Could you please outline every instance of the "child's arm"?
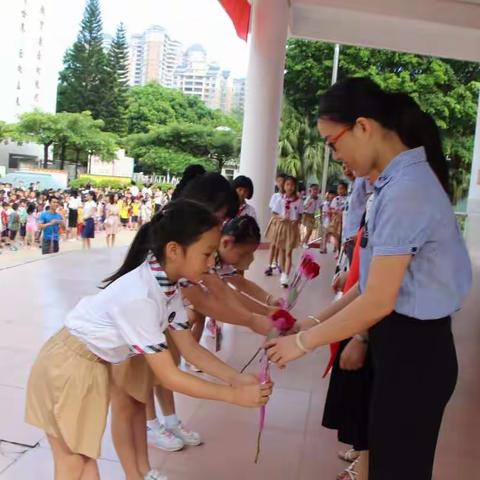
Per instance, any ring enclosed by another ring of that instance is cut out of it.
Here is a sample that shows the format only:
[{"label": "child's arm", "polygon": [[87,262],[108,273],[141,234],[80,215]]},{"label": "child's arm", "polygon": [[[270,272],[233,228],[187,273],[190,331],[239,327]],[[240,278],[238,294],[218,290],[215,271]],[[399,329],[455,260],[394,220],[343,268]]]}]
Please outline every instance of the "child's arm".
[{"label": "child's arm", "polygon": [[263,312],[257,312],[266,315],[272,314],[272,309],[276,304],[276,299],[274,299],[272,295],[253,282],[240,275],[236,275],[226,279],[227,283],[233,285],[238,290],[240,294],[244,293],[250,297],[254,298],[257,302],[248,299],[245,295],[241,295],[242,301],[245,306],[243,299],[245,299],[249,302],[248,306],[252,303],[256,305],[256,308],[263,306]]},{"label": "child's arm", "polygon": [[258,380],[253,376],[249,376],[241,374],[218,358],[218,357],[200,345],[194,338],[190,329],[186,330],[170,330],[170,334],[185,360],[199,368],[204,372],[223,381],[228,384],[234,386],[244,384],[257,384]]},{"label": "child's arm", "polygon": [[193,397],[214,400],[218,400],[246,407],[258,407],[264,405],[268,402],[272,389],[272,384],[245,385],[237,387],[216,384],[202,379],[184,372],[177,368],[168,350],[158,353],[145,355],[146,360],[153,372],[164,388],[174,391]]},{"label": "child's arm", "polygon": [[193,286],[182,289],[182,294],[186,299],[190,301],[196,310],[205,315],[226,323],[245,326],[262,335],[267,335],[272,328],[272,323],[267,317],[263,317],[244,308],[237,298],[235,294],[223,281],[219,280],[221,286],[216,285],[215,288],[218,291],[214,294],[212,290],[212,286],[214,279],[209,279],[209,291],[207,292],[199,286]]}]

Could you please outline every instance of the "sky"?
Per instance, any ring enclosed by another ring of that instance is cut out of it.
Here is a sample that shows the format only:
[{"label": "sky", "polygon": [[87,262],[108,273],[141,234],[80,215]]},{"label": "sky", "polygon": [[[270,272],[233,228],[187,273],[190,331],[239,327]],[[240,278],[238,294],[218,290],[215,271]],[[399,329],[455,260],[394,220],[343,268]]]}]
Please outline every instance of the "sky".
[{"label": "sky", "polygon": [[[195,43],[201,43],[206,50],[209,60],[217,62],[224,69],[230,70],[234,77],[245,77],[247,68],[248,52],[246,43],[237,37],[233,25],[217,0],[100,0],[104,29],[104,33],[114,34],[117,26],[121,21],[125,24],[128,36],[135,33],[140,33],[153,24],[164,26],[171,37],[182,42],[185,48]],[[58,27],[56,33],[57,47],[66,49],[73,43],[77,35],[85,4],[85,0],[55,0],[57,19],[55,23]]]}]

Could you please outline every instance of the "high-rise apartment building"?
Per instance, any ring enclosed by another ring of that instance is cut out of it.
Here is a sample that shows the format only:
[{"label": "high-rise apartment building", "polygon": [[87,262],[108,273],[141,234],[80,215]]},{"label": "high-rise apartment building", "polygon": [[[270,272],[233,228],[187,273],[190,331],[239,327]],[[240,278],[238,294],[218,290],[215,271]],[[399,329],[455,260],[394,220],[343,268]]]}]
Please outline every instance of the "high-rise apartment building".
[{"label": "high-rise apartment building", "polygon": [[171,39],[164,28],[160,26],[154,25],[148,29],[142,34],[133,35],[131,39],[130,48],[130,85],[141,85],[153,81],[157,81],[161,84],[168,87],[172,87],[174,70],[181,61],[182,55],[182,44],[175,40]]},{"label": "high-rise apartment building", "polygon": [[246,86],[246,79],[244,78],[233,79],[233,92],[232,107],[232,111],[237,112],[243,115],[244,111],[245,98]]}]

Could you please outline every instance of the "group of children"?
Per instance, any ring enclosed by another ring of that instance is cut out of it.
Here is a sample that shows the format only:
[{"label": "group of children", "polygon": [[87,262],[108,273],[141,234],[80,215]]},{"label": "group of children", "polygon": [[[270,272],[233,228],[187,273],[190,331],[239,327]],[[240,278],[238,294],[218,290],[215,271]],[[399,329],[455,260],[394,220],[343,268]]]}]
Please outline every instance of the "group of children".
[{"label": "group of children", "polygon": [[343,219],[348,190],[348,185],[344,181],[338,184],[337,191],[329,190],[324,200],[321,198],[319,186],[311,183],[307,196],[298,192],[298,182],[295,177],[279,174],[276,179],[276,191],[272,196],[269,206],[272,213],[272,217],[267,228],[266,237],[271,244],[269,265],[265,271],[266,276],[271,276],[277,270],[280,274],[280,282],[283,287],[288,287],[292,264],[292,253],[301,243],[304,248],[308,248],[312,235],[317,225],[317,214],[320,214],[318,233],[321,244],[320,253],[327,253],[327,246],[330,240],[337,256],[341,241]]},{"label": "group of children", "polygon": [[[104,288],[97,294],[83,299],[67,316],[65,325],[42,349],[32,369],[27,390],[27,422],[45,430],[54,455],[56,480],[100,478],[96,464],[110,404],[112,413],[112,433],[116,450],[127,478],[131,480],[157,480],[167,478],[150,466],[146,438],[151,442],[159,432],[153,398],[155,392],[166,420],[163,431],[189,445],[197,445],[201,440],[192,436],[176,416],[173,391],[196,397],[222,401],[245,407],[258,407],[266,404],[272,391],[272,384],[260,384],[256,376],[237,372],[199,344],[204,317],[209,316],[223,322],[243,325],[265,336],[274,328],[270,317],[279,302],[257,285],[244,278],[241,272],[249,266],[260,241],[260,230],[253,216],[243,214],[242,206],[253,191],[244,177],[231,184],[219,174],[206,173],[198,176],[185,186],[178,199],[167,205],[139,229],[122,266],[104,282]],[[178,368],[180,357],[221,382],[214,383],[188,373]]]}]

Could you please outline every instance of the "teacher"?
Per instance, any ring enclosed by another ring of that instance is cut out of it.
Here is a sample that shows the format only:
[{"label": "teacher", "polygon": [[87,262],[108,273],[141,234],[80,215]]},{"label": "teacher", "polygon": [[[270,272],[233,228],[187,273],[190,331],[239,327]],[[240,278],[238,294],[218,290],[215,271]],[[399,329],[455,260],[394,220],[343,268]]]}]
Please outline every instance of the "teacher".
[{"label": "teacher", "polygon": [[458,374],[456,354],[451,328],[451,315],[460,309],[472,283],[471,263],[448,197],[448,167],[442,151],[438,129],[432,118],[421,110],[412,98],[404,94],[385,92],[369,79],[351,78],[334,84],[320,99],[318,127],[335,159],[342,162],[358,176],[366,176],[374,169],[381,173],[373,188],[375,196],[361,246],[360,275],[358,286],[318,315],[303,323],[301,328],[310,328],[292,336],[266,342],[269,358],[281,366],[321,346],[342,340],[368,330],[374,372],[369,423],[370,468],[368,480],[431,480],[437,440],[444,410],[454,390]]}]

